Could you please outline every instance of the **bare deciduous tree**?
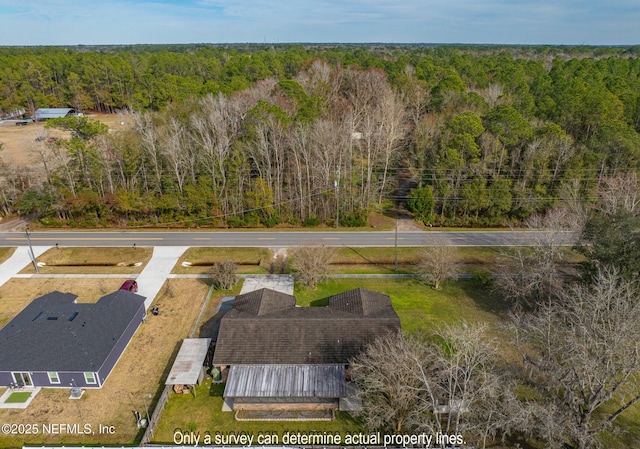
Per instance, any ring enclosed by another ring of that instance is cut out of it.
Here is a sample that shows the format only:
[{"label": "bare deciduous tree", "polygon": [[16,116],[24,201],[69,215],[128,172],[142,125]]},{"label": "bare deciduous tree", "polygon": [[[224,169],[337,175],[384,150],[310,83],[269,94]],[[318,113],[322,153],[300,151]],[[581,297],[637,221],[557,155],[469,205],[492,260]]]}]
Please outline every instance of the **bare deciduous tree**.
[{"label": "bare deciduous tree", "polygon": [[356,414],[363,420],[366,427],[371,430],[385,430],[396,433],[413,428],[416,413],[424,407],[422,399],[418,393],[421,387],[418,377],[410,374],[416,370],[416,365],[426,358],[423,342],[415,337],[399,334],[390,334],[375,341],[361,354],[349,363],[351,376],[358,386],[358,396],[362,403],[362,410]]},{"label": "bare deciduous tree", "polygon": [[443,237],[439,237],[434,240],[429,242],[429,246],[420,249],[418,253],[419,260],[415,267],[415,271],[423,281],[429,283],[437,290],[441,288],[441,283],[447,279],[456,277],[459,271],[459,260],[458,249],[452,245],[449,239]]},{"label": "bare deciduous tree", "polygon": [[307,289],[315,289],[318,282],[326,278],[328,271],[330,261],[334,254],[334,248],[317,245],[313,246],[307,246],[298,248],[293,252],[291,266],[296,271],[295,276]]},{"label": "bare deciduous tree", "polygon": [[237,281],[237,277],[236,275],[238,268],[237,264],[230,260],[216,263],[211,267],[210,272],[214,285],[221,289],[226,290],[231,289]]},{"label": "bare deciduous tree", "polygon": [[601,436],[603,431],[612,429],[617,418],[640,399],[640,386],[637,381],[640,371],[640,308],[639,294],[635,284],[621,279],[614,269],[599,271],[593,286],[577,286],[561,296],[558,300],[546,303],[534,314],[515,318],[512,325],[518,349],[522,355],[528,385],[537,392],[535,401],[523,402],[521,415],[529,417],[527,427],[534,437],[544,440],[550,448],[602,448]]},{"label": "bare deciduous tree", "polygon": [[160,149],[160,142],[161,138],[153,121],[153,116],[149,113],[134,112],[132,115],[133,129],[140,136],[142,143],[142,148],[146,157],[149,161],[155,178],[155,189],[158,193],[162,193],[162,178],[163,172],[162,155]]},{"label": "bare deciduous tree", "polygon": [[166,159],[174,175],[179,192],[182,194],[188,170],[187,163],[187,147],[185,144],[185,130],[183,125],[174,118],[171,118],[169,125],[166,127],[165,132],[166,133],[164,143],[161,147],[161,153]]},{"label": "bare deciduous tree", "polygon": [[480,446],[484,446],[488,438],[493,438],[500,432],[506,432],[511,423],[504,404],[513,400],[509,393],[509,384],[499,376],[494,362],[497,350],[494,342],[487,334],[485,326],[466,325],[445,327],[430,338],[422,338],[401,334],[389,335],[376,341],[351,362],[351,373],[359,388],[359,396],[363,403],[363,407],[359,415],[370,430],[385,430],[395,432],[417,431],[434,434],[461,434],[469,445],[473,440]]},{"label": "bare deciduous tree", "polygon": [[584,199],[583,184],[579,179],[575,178],[571,180],[561,183],[559,190],[559,194],[564,207],[573,218],[572,220],[575,224],[576,230],[582,230],[588,218],[589,213],[589,209]]},{"label": "bare deciduous tree", "polygon": [[526,222],[529,229],[538,231],[534,234],[534,241],[532,245],[527,247],[519,246],[506,248],[501,254],[498,261],[498,271],[499,275],[496,279],[495,286],[497,291],[516,304],[528,307],[533,307],[541,301],[554,297],[560,292],[563,284],[563,273],[561,267],[565,259],[565,254],[563,250],[566,241],[557,237],[559,233],[566,232],[577,241],[578,233],[574,231],[578,225],[573,214],[562,208],[551,210],[547,215],[534,215]]},{"label": "bare deciduous tree", "polygon": [[633,172],[627,173],[619,173],[614,177],[604,178],[602,184],[598,190],[599,196],[599,205],[602,211],[607,214],[614,214],[620,210],[624,210],[637,216],[640,211],[640,183],[638,179],[637,173]]}]

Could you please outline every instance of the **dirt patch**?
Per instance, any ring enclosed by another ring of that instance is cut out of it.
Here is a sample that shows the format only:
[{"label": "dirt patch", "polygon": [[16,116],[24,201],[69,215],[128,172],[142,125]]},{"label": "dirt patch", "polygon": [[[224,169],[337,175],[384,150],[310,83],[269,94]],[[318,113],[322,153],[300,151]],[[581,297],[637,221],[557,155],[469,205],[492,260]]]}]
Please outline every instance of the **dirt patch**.
[{"label": "dirt patch", "polygon": [[0,156],[7,165],[24,166],[37,166],[42,165],[42,161],[39,155],[35,150],[35,145],[36,139],[44,136],[58,138],[70,138],[70,133],[55,129],[45,129],[43,123],[35,123],[25,126],[16,126],[11,122],[0,123],[0,143],[2,143]]},{"label": "dirt patch", "polygon": [[[7,437],[0,437],[0,447],[22,446],[22,442],[31,445],[129,445],[142,436],[136,426],[134,410],[145,416],[144,396],[149,393],[154,397],[147,400],[150,413],[164,386],[164,380],[179,349],[182,340],[188,336],[198,315],[208,289],[205,283],[191,279],[168,279],[154,303],[161,310],[158,316],[151,315],[139,329],[109,377],[102,389],[87,389],[81,400],[69,400],[69,389],[43,389],[26,410],[0,410],[0,421],[10,423],[65,424],[89,424],[94,434],[30,435],[20,436],[19,440]],[[98,434],[99,424],[113,427],[115,434]]]},{"label": "dirt patch", "polygon": [[[24,232],[28,223],[28,221],[24,219],[20,218],[14,218],[8,219],[0,217],[0,232]],[[0,155],[1,158],[1,152]]]},{"label": "dirt patch", "polygon": [[426,228],[412,219],[407,217],[403,217],[398,219],[398,231],[401,232],[422,231]]},{"label": "dirt patch", "polygon": [[[7,121],[0,124],[0,140],[1,146],[0,157],[6,164],[20,166],[41,165],[42,161],[37,153],[32,147],[32,143],[40,136],[47,135],[50,137],[65,138],[69,138],[70,133],[55,129],[44,129],[44,122],[36,123],[32,123],[26,126],[16,126],[14,121]],[[127,119],[118,114],[86,114],[90,117],[99,120],[108,126],[110,130],[124,129],[129,124]]]}]

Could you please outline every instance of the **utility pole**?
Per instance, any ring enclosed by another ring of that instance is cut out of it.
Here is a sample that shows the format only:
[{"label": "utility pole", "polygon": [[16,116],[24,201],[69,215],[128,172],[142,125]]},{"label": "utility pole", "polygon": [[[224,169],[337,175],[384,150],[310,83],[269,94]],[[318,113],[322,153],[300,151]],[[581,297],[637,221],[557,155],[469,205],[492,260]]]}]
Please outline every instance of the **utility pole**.
[{"label": "utility pole", "polygon": [[398,214],[397,207],[396,205],[395,220],[395,242],[394,259],[395,271],[397,274],[398,268]]},{"label": "utility pole", "polygon": [[[336,194],[336,220],[335,224],[336,230],[339,226],[339,184],[338,179],[334,179],[334,186]],[[339,172],[338,170],[338,174],[339,176]]]},{"label": "utility pole", "polygon": [[146,393],[143,397],[144,404],[145,406],[147,423],[147,427],[150,426],[150,419],[149,410],[146,398],[152,398],[152,396],[150,393]]},{"label": "utility pole", "polygon": [[36,273],[39,274],[39,269],[32,246],[30,238],[29,230],[29,226],[28,223],[25,230],[29,248],[29,254],[35,269]]}]

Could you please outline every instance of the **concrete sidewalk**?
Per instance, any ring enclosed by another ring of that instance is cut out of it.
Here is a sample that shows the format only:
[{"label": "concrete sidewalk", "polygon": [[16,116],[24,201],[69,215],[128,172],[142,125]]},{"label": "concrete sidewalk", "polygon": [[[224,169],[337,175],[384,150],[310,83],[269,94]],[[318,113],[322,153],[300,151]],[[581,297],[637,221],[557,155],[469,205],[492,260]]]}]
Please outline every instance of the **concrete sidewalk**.
[{"label": "concrete sidewalk", "polygon": [[[29,250],[27,246],[17,246],[11,257],[8,258],[4,263],[0,264],[0,286],[4,285],[5,283],[28,265],[32,263],[31,259],[29,255]],[[38,257],[51,247],[47,246],[34,246],[33,251],[36,258]]]},{"label": "concrete sidewalk", "polygon": [[152,256],[144,269],[136,278],[138,285],[138,294],[146,297],[145,304],[145,308],[148,309],[164,283],[169,276],[174,266],[187,247],[154,247]]}]

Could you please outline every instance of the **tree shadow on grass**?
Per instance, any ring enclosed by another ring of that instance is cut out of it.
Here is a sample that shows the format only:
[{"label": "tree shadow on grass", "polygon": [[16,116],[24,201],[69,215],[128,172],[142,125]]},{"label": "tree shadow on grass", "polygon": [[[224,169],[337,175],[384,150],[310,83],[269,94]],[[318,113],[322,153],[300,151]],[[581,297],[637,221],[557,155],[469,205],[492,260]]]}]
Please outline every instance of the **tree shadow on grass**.
[{"label": "tree shadow on grass", "polygon": [[474,301],[476,305],[485,311],[496,315],[505,319],[510,309],[508,302],[497,293],[493,291],[489,285],[487,285],[476,277],[469,279],[461,279],[457,281],[459,285],[466,295]]},{"label": "tree shadow on grass", "polygon": [[215,315],[202,324],[200,328],[199,338],[212,338],[212,341],[216,342],[220,327],[220,322],[226,313],[231,310],[233,302],[232,300],[227,300],[225,301],[221,301],[218,309]]}]

